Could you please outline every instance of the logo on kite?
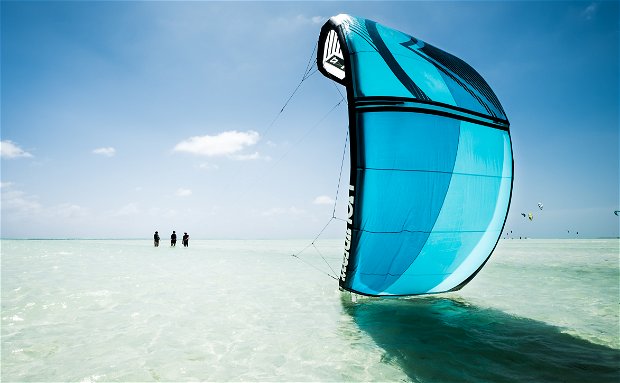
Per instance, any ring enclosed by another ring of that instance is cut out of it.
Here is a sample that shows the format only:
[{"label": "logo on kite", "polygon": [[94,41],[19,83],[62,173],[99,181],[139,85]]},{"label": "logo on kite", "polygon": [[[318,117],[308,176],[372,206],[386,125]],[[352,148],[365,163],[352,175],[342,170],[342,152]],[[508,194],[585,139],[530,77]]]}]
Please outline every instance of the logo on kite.
[{"label": "logo on kite", "polygon": [[322,68],[331,75],[340,80],[344,80],[345,76],[345,71],[344,58],[339,39],[335,30],[330,30],[325,38],[322,59]]},{"label": "logo on kite", "polygon": [[345,241],[343,264],[341,270],[341,274],[340,278],[343,282],[346,281],[347,275],[347,268],[349,263],[349,259],[352,239],[352,230],[354,206],[354,185],[349,185],[350,196],[349,194],[348,213],[347,224],[348,224]]},{"label": "logo on kite", "polygon": [[341,58],[335,55],[333,56],[327,60],[327,64],[328,63],[334,66],[339,69],[344,71],[345,66],[344,64],[344,60]]}]

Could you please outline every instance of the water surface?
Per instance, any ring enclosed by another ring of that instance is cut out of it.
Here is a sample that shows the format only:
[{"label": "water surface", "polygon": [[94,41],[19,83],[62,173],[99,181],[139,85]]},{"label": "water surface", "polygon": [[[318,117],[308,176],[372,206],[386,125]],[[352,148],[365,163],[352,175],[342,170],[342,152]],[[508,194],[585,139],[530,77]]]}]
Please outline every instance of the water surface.
[{"label": "water surface", "polygon": [[340,240],[322,240],[299,255],[303,261],[290,256],[307,246],[308,241],[192,241],[189,248],[152,247],[149,240],[66,240],[46,241],[2,240],[2,251],[2,381],[381,381],[458,382],[569,381],[617,382],[620,376],[618,240],[502,240],[490,261],[474,280],[460,292],[407,299],[360,298],[353,302],[349,294],[339,292],[325,259],[335,271],[339,271],[343,246]]}]

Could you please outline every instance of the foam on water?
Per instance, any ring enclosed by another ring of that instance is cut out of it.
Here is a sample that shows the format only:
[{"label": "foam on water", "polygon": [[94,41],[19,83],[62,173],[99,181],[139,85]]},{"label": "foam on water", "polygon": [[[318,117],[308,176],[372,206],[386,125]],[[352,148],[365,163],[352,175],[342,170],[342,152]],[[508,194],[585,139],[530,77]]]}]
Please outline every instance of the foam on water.
[{"label": "foam on water", "polygon": [[[307,246],[307,241],[192,241],[189,248],[152,247],[149,241],[35,241],[2,240],[2,381],[344,381],[586,381],[618,381],[620,354],[618,302],[618,241],[502,241],[493,257],[472,283],[459,292],[441,296],[406,299],[360,299],[354,304],[346,294],[337,291],[337,282],[289,255]],[[324,240],[317,245],[334,270],[340,269],[342,241]],[[307,250],[301,258],[320,269],[329,270],[317,252]]]}]

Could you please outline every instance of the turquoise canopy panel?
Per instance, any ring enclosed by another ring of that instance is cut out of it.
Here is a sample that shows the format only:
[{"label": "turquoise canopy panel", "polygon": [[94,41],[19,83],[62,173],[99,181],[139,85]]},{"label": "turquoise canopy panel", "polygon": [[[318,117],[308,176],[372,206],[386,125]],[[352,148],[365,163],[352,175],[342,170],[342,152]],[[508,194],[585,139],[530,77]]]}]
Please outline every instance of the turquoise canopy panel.
[{"label": "turquoise canopy panel", "polygon": [[427,294],[458,290],[474,277],[490,257],[502,233],[511,199],[513,175],[512,148],[507,117],[495,94],[481,76],[464,61],[416,38],[365,19],[342,14],[330,19],[321,29],[317,59],[319,70],[327,77],[345,86],[347,90],[351,152],[351,165],[347,225],[343,263],[339,283],[346,290],[370,296],[393,296]]}]

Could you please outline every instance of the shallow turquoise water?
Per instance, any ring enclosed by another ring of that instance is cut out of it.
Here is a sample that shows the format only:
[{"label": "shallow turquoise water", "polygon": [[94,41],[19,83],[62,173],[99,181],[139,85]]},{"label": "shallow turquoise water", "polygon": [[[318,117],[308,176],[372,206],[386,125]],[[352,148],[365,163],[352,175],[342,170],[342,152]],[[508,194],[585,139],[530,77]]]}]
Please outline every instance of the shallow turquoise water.
[{"label": "shallow turquoise water", "polygon": [[324,240],[300,254],[303,262],[291,256],[305,247],[308,241],[192,241],[189,248],[152,247],[149,240],[34,241],[6,240],[1,241],[2,344],[1,381],[385,381],[458,382],[571,381],[617,382],[620,376],[619,283],[619,240],[502,240],[492,258],[475,280],[458,293],[407,299],[377,299],[360,297],[354,302],[348,293],[339,293],[336,282],[324,273],[332,273],[322,257],[338,272],[343,252],[341,240]]}]

